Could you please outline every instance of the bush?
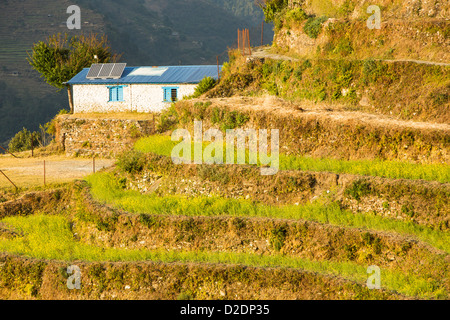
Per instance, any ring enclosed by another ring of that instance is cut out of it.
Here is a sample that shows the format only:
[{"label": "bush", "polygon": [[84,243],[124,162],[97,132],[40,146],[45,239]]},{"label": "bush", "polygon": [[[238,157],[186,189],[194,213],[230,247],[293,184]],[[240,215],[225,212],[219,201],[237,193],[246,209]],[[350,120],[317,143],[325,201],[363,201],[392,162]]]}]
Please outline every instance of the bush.
[{"label": "bush", "polygon": [[129,173],[136,173],[141,172],[144,168],[146,163],[145,154],[139,151],[133,150],[132,151],[126,152],[121,155],[118,160],[118,166],[123,170]]},{"label": "bush", "polygon": [[267,0],[266,2],[265,0],[265,5],[260,5],[264,13],[265,19],[267,23],[274,21],[276,15],[288,6],[288,0]]},{"label": "bush", "polygon": [[196,88],[192,97],[195,98],[199,97],[211,89],[216,85],[217,81],[211,77],[206,77],[201,80]]},{"label": "bush", "polygon": [[8,146],[10,152],[20,152],[33,149],[32,148],[32,136],[33,138],[33,146],[37,147],[38,146],[40,145],[41,134],[38,132],[32,132],[28,131],[25,127],[23,130],[18,132],[11,140]]},{"label": "bush", "polygon": [[302,8],[296,8],[292,10],[289,10],[285,15],[285,21],[288,26],[289,26],[291,21],[300,22],[301,22],[307,19],[309,17],[308,16]]},{"label": "bush", "polygon": [[312,17],[308,19],[303,28],[304,31],[309,37],[314,39],[318,37],[318,36],[322,30],[322,24],[328,19],[325,15],[321,17]]},{"label": "bush", "polygon": [[47,133],[53,136],[57,135],[56,134],[56,122],[57,116],[65,114],[69,114],[69,111],[65,110],[67,109],[64,109],[60,110],[55,118],[53,118],[50,122],[46,123],[43,127]]},{"label": "bush", "polygon": [[361,198],[371,193],[372,190],[371,185],[369,182],[362,180],[358,180],[354,182],[353,181],[352,185],[345,190],[345,194],[350,196],[355,199],[359,201]]},{"label": "bush", "polygon": [[172,103],[171,107],[161,113],[160,119],[160,123],[158,124],[157,129],[158,133],[163,133],[171,129],[177,124],[179,120],[178,113],[174,105]]},{"label": "bush", "polygon": [[277,251],[280,251],[284,245],[286,239],[287,233],[287,225],[282,225],[271,230],[270,243],[273,249]]},{"label": "bush", "polygon": [[227,112],[225,116],[224,121],[221,126],[221,130],[225,131],[229,129],[234,129],[242,126],[247,122],[248,122],[250,118],[246,115],[238,112],[236,111],[230,111],[232,112]]}]

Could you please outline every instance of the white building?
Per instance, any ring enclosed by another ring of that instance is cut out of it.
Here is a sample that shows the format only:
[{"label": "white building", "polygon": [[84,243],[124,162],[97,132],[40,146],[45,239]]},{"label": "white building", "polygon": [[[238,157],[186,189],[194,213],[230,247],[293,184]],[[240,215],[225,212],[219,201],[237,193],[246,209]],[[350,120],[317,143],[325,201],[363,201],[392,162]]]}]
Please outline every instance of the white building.
[{"label": "white building", "polygon": [[128,111],[143,112],[159,112],[166,108],[173,102],[193,94],[198,83],[206,76],[218,79],[218,65],[147,67],[125,67],[125,64],[95,64],[90,68],[84,69],[67,83],[70,87],[72,94],[72,103],[75,113],[102,112],[124,112]]}]

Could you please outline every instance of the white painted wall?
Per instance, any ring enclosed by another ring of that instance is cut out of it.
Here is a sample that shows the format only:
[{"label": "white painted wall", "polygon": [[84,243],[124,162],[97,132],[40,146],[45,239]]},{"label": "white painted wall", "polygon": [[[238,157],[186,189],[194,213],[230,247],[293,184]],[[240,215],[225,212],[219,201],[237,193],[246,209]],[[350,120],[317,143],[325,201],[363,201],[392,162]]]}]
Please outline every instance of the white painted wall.
[{"label": "white painted wall", "polygon": [[123,88],[124,102],[109,102],[109,92],[108,85],[73,85],[73,91],[74,113],[84,113],[97,112],[101,113],[134,111],[139,112],[160,112],[170,106],[170,103],[164,102],[163,97],[164,92],[163,87],[178,87],[178,99],[180,100],[186,96],[193,94],[197,85],[193,84],[156,85],[148,84],[129,84]]}]

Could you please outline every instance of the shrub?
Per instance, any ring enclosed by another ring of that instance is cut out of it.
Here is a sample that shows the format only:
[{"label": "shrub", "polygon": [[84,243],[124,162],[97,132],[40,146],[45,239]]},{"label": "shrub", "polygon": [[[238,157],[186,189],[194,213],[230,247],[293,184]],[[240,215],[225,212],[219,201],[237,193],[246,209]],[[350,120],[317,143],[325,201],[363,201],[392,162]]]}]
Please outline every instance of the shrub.
[{"label": "shrub", "polygon": [[245,114],[235,111],[227,111],[216,107],[212,109],[211,122],[214,124],[221,124],[220,127],[221,130],[225,131],[228,129],[234,129],[242,126],[251,119]]},{"label": "shrub", "polygon": [[353,182],[351,186],[350,187],[346,189],[345,193],[350,196],[359,201],[362,197],[368,195],[371,191],[371,187],[370,183],[362,180],[358,180],[354,182]]},{"label": "shrub", "polygon": [[167,131],[171,129],[177,124],[179,120],[178,113],[176,109],[174,104],[172,104],[170,108],[161,113],[160,119],[160,123],[158,124],[157,129],[158,133],[162,133]]},{"label": "shrub", "polygon": [[272,248],[276,250],[276,251],[280,251],[281,249],[284,245],[286,239],[287,233],[287,227],[286,225],[282,225],[271,230],[270,245],[271,243]]},{"label": "shrub", "polygon": [[205,180],[207,179],[211,181],[217,181],[224,185],[224,184],[228,184],[230,181],[230,177],[227,171],[219,170],[216,168],[212,166],[206,165],[202,165],[198,166],[198,175],[201,179]]},{"label": "shrub", "polygon": [[69,114],[69,111],[65,110],[67,109],[63,109],[61,110],[60,110],[55,118],[53,118],[50,122],[46,123],[43,127],[47,133],[53,136],[57,135],[56,134],[56,120],[58,115]]},{"label": "shrub", "polygon": [[201,80],[196,88],[192,97],[195,98],[199,97],[211,89],[216,85],[217,81],[211,77],[206,77]]},{"label": "shrub", "polygon": [[321,17],[310,17],[305,24],[303,28],[304,31],[309,37],[314,39],[317,38],[320,33],[322,29],[322,24],[328,19],[325,15]]},{"label": "shrub", "polygon": [[356,256],[358,249],[356,246],[357,245],[351,245],[345,244],[344,246],[344,250],[346,253],[347,258],[350,260],[354,260],[356,257]]},{"label": "shrub", "polygon": [[414,212],[414,207],[410,204],[406,205],[402,205],[401,210],[402,213],[410,217],[410,218],[414,217],[415,213]]},{"label": "shrub", "polygon": [[247,115],[240,113],[236,111],[230,111],[232,112],[227,112],[224,121],[224,123],[222,123],[221,128],[224,132],[225,131],[229,129],[234,129],[242,126],[250,119]]},{"label": "shrub", "polygon": [[19,131],[11,140],[8,146],[10,152],[20,152],[33,149],[32,148],[32,136],[33,138],[33,144],[34,146],[38,146],[41,138],[41,134],[38,132],[32,132],[28,131],[25,127],[23,130]]},{"label": "shrub", "polygon": [[287,21],[291,20],[296,21],[300,21],[300,22],[307,19],[308,17],[308,16],[303,9],[299,7],[292,10],[288,11],[285,18]]},{"label": "shrub", "polygon": [[433,104],[435,106],[439,106],[449,102],[450,100],[450,95],[447,93],[437,93],[433,95],[432,94]]},{"label": "shrub", "polygon": [[275,18],[278,13],[288,6],[288,0],[267,0],[266,2],[265,0],[265,5],[260,5],[264,13],[265,19],[266,22],[270,22],[274,21]]},{"label": "shrub", "polygon": [[118,166],[123,170],[129,173],[136,173],[141,172],[144,168],[146,163],[145,154],[139,151],[133,150],[132,151],[126,152],[121,155],[118,160]]}]

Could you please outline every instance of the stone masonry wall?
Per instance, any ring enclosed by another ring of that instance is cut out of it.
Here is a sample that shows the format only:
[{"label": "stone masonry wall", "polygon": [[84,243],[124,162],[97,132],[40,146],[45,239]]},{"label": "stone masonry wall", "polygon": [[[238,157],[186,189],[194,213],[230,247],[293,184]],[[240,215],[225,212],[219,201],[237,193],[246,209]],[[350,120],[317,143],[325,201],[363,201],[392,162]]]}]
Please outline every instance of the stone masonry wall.
[{"label": "stone masonry wall", "polygon": [[56,139],[59,147],[65,151],[67,156],[88,156],[115,157],[128,148],[141,136],[154,134],[157,126],[157,117],[153,120],[136,120],[114,119],[91,119],[85,118],[62,115],[58,117]]}]

